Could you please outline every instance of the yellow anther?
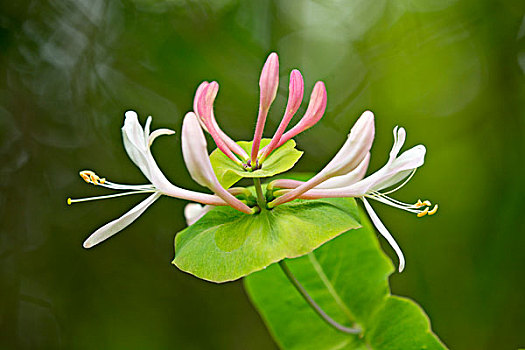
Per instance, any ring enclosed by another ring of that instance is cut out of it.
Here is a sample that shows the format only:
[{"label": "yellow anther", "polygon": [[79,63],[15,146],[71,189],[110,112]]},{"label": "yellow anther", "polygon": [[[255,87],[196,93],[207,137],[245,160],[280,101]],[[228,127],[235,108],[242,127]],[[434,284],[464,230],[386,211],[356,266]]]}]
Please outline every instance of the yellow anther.
[{"label": "yellow anther", "polygon": [[426,215],[427,215],[428,211],[429,213],[429,209],[427,206],[423,211],[417,214],[417,217],[422,217]]},{"label": "yellow anther", "polygon": [[438,207],[437,203],[432,210],[428,211],[428,215],[433,215],[437,212],[438,208]]},{"label": "yellow anther", "polygon": [[90,173],[92,173],[91,171],[85,170],[84,171],[80,171],[79,174],[82,178],[82,179],[88,183],[92,182],[91,181],[91,178]]},{"label": "yellow anther", "polygon": [[105,182],[105,178],[103,178],[101,179],[97,174],[92,171],[88,170],[84,170],[84,171],[79,172],[80,176],[88,183],[91,183],[95,185],[98,185]]},{"label": "yellow anther", "polygon": [[72,202],[71,198],[68,198],[67,200],[67,204],[70,205],[72,204]]},{"label": "yellow anther", "polygon": [[420,208],[421,207],[426,205],[422,202],[421,201],[419,198],[418,200],[414,205],[416,208]]},{"label": "yellow anther", "polygon": [[423,205],[427,206],[431,206],[432,205],[430,201],[429,200],[425,200],[424,202],[423,200]]}]

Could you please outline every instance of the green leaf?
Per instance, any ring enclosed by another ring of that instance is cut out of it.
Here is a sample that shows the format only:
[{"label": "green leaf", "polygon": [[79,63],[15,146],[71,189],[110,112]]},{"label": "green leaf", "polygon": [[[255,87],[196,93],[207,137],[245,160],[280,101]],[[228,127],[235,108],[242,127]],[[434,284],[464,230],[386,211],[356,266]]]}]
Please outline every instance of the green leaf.
[{"label": "green leaf", "polygon": [[340,332],[331,327],[312,310],[289,281],[277,263],[264,270],[253,274],[244,279],[245,285],[249,295],[280,347],[284,349],[355,349],[394,350],[447,349],[431,331],[429,319],[417,304],[406,298],[391,295],[387,277],[394,271],[392,263],[382,251],[373,230],[364,217],[360,221],[366,224],[363,228],[341,235],[308,255],[287,261],[287,265],[317,303],[333,318],[341,324],[360,327],[363,331],[361,335],[351,335]]},{"label": "green leaf", "polygon": [[[295,148],[296,145],[294,140],[289,140],[283,145],[268,156],[260,169],[253,171],[247,171],[229,159],[223,152],[218,149],[214,150],[210,155],[210,159],[215,173],[221,185],[226,188],[230,187],[242,178],[258,178],[269,177],[286,171],[292,168],[304,153]],[[249,155],[251,152],[252,142],[240,141],[238,143]],[[263,139],[261,142],[261,148],[270,143],[271,139]]]},{"label": "green leaf", "polygon": [[273,263],[286,258],[296,257],[307,254],[327,241],[346,231],[360,227],[356,203],[353,199],[297,200],[281,205],[271,210],[264,210],[258,214],[248,215],[229,207],[216,207],[191,226],[177,234],[175,241],[175,258],[173,262],[178,268],[203,279],[215,282],[224,282],[234,280],[264,268]]}]

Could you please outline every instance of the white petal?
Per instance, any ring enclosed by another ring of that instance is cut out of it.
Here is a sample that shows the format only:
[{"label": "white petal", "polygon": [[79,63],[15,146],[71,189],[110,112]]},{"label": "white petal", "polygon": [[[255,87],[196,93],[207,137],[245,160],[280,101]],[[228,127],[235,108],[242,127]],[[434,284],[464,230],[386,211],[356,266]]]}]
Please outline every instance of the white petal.
[{"label": "white petal", "polygon": [[133,222],[152,204],[162,195],[158,191],[150,196],[119,218],[115,220],[108,223],[94,232],[83,244],[84,248],[90,248],[109,238],[122,230],[128,226]]},{"label": "white petal", "polygon": [[187,168],[192,178],[198,183],[203,186],[213,189],[215,176],[209,158],[205,136],[195,114],[191,112],[184,117],[182,129],[182,147],[183,157]]},{"label": "white petal", "polygon": [[406,136],[406,132],[404,128],[396,126],[394,129],[394,143],[390,153],[390,161],[394,160],[396,158],[405,142]]},{"label": "white petal", "polygon": [[184,214],[188,227],[196,222],[208,212],[215,207],[211,205],[206,205],[204,206],[200,204],[196,203],[190,203],[185,206],[184,210]]},{"label": "white petal", "polygon": [[[417,168],[423,165],[426,152],[426,148],[422,145],[418,145],[404,152],[392,162],[377,172],[373,182],[370,186],[371,189],[376,191],[393,185],[399,182],[408,176],[412,170]],[[371,177],[375,175],[376,174],[372,174]]]},{"label": "white petal", "polygon": [[144,132],[138,120],[137,114],[133,111],[127,111],[125,114],[124,126],[122,127],[123,143],[127,153],[130,158],[135,164],[144,174],[149,179],[150,177],[149,168],[147,162],[146,150],[147,150]]},{"label": "white petal", "polygon": [[151,147],[152,144],[157,137],[165,135],[172,135],[176,132],[170,129],[162,128],[161,129],[157,129],[152,132],[148,137],[148,147]]},{"label": "white petal", "polygon": [[322,189],[337,188],[349,186],[355,183],[363,178],[367,170],[369,164],[370,156],[370,151],[357,167],[348,173],[344,175],[333,177],[325,181],[319,185],[314,188],[317,189]]},{"label": "white petal", "polygon": [[345,143],[333,158],[325,167],[321,172],[324,173],[329,173],[333,176],[344,175],[359,165],[369,151],[372,145],[375,131],[374,124],[374,117],[373,113],[369,111],[365,111],[352,128]]},{"label": "white petal", "polygon": [[123,131],[123,143],[126,151],[128,155],[135,165],[142,171],[146,178],[150,179],[150,175],[148,163],[146,154],[141,150],[134,145],[128,137],[127,133]]},{"label": "white petal", "polygon": [[400,172],[396,174],[384,181],[377,184],[372,187],[372,190],[377,191],[390,187],[397,184],[401,182],[409,176],[413,171],[413,169],[409,170],[401,171]]},{"label": "white petal", "polygon": [[380,233],[388,242],[397,254],[399,261],[399,272],[402,272],[405,266],[405,261],[404,256],[400,248],[393,237],[381,221],[367,200],[363,197],[362,199],[368,214],[375,226]]},{"label": "white petal", "polygon": [[139,122],[137,113],[133,111],[125,111],[125,117],[124,124],[122,128],[123,133],[125,133],[131,143],[138,149],[145,152],[146,146],[144,134],[144,130]]},{"label": "white petal", "polygon": [[400,171],[418,168],[424,164],[424,158],[426,153],[426,149],[424,145],[418,145],[404,152],[398,157],[397,157],[395,161],[391,167],[395,170]]},{"label": "white petal", "polygon": [[148,117],[145,124],[144,129],[144,140],[149,140],[150,133],[150,129],[152,121],[152,117],[150,116],[148,116]]}]

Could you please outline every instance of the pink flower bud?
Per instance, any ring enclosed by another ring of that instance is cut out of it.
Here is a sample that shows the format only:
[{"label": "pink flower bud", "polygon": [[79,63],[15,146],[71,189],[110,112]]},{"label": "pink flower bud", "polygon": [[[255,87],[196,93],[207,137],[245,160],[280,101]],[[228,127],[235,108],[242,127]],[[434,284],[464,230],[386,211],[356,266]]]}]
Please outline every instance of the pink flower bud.
[{"label": "pink flower bud", "polygon": [[[193,106],[194,112],[197,116],[202,128],[208,133],[213,134],[209,130],[208,124],[220,138],[227,146],[232,151],[243,159],[248,159],[248,154],[227,135],[222,130],[219,126],[215,119],[213,111],[213,101],[211,101],[209,110],[205,107],[201,108],[201,112],[208,114],[201,115],[199,111],[199,102],[205,105],[208,103],[203,96],[203,91],[207,88],[210,83],[204,80],[199,86],[195,94]],[[217,84],[217,91],[218,89],[218,84],[216,82],[212,82],[212,84]],[[216,98],[214,96],[213,100]]]},{"label": "pink flower bud", "polygon": [[300,106],[303,98],[304,90],[304,83],[303,78],[301,74],[298,70],[294,69],[290,75],[289,92],[289,96],[287,105],[285,115],[292,115],[292,116],[296,113]]},{"label": "pink flower bud", "polygon": [[279,65],[277,53],[271,53],[268,58],[262,70],[259,83],[260,89],[260,103],[256,127],[251,152],[251,162],[252,166],[256,164],[256,160],[258,155],[265,123],[269,108],[276,96],[279,79]]},{"label": "pink flower bud", "polygon": [[268,58],[262,70],[259,83],[260,89],[260,101],[261,109],[268,109],[274,100],[277,92],[279,80],[279,64],[278,57],[276,53],[271,53]]},{"label": "pink flower bud", "polygon": [[310,97],[310,101],[306,112],[304,116],[298,124],[303,127],[303,131],[311,127],[317,123],[322,117],[325,111],[327,102],[327,94],[325,86],[323,82],[320,81],[315,84],[314,88]]},{"label": "pink flower bud", "polygon": [[327,94],[325,86],[323,82],[318,81],[315,85],[311,95],[309,104],[306,112],[302,119],[294,127],[284,134],[279,143],[276,147],[279,147],[290,139],[294,137],[298,134],[308,129],[317,123],[321,119],[324,114],[326,108],[327,102]]},{"label": "pink flower bud", "polygon": [[200,124],[204,124],[204,128],[208,131],[214,140],[218,148],[233,161],[241,166],[242,163],[233,153],[231,149],[223,139],[223,137],[228,139],[233,145],[238,146],[219,129],[214,117],[213,110],[213,104],[218,92],[219,87],[218,83],[214,81],[206,85],[203,82],[197,91],[195,96],[197,100],[194,104],[196,108],[196,113],[199,117],[198,118]]}]

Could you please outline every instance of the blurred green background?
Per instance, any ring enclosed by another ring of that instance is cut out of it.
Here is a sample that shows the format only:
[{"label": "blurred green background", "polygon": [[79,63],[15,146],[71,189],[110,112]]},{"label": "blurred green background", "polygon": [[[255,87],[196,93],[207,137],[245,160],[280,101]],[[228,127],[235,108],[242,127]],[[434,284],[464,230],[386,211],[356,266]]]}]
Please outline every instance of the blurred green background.
[{"label": "blurred green background", "polygon": [[134,197],[66,206],[66,198],[102,194],[106,191],[84,184],[77,171],[91,168],[114,182],[144,183],[144,177],[125,155],[120,134],[124,110],[137,109],[143,122],[148,114],[154,116],[153,126],[176,129],[178,135],[157,140],[153,150],[163,171],[179,186],[203,191],[190,178],[182,162],[180,139],[181,117],[191,108],[194,91],[201,80],[217,80],[221,85],[215,113],[223,129],[236,139],[249,139],[253,133],[258,101],[258,75],[268,53],[275,50],[280,56],[281,86],[266,127],[265,136],[272,136],[285,106],[289,72],[296,67],[304,74],[308,97],[315,80],[324,80],[328,91],[328,111],[319,125],[295,139],[306,153],[295,169],[305,171],[319,170],[344,142],[347,132],[361,112],[368,108],[376,113],[377,138],[372,151],[372,171],[384,163],[392,143],[392,129],[397,123],[407,128],[407,147],[423,142],[428,148],[426,164],[396,197],[409,202],[427,198],[441,205],[437,216],[422,219],[379,204],[374,206],[402,247],[408,260],[405,272],[390,277],[394,293],[413,297],[428,312],[436,332],[451,349],[514,349],[525,346],[525,227],[523,218],[525,138],[525,2],[482,0],[408,0],[294,1],[72,0],[1,0],[0,5],[0,278],[0,349],[272,349],[276,347],[243,290],[241,281],[216,286],[183,273],[171,265],[174,233],[184,228],[183,202],[164,197],[127,230],[89,252],[80,245],[92,231],[121,214],[141,199]]}]

